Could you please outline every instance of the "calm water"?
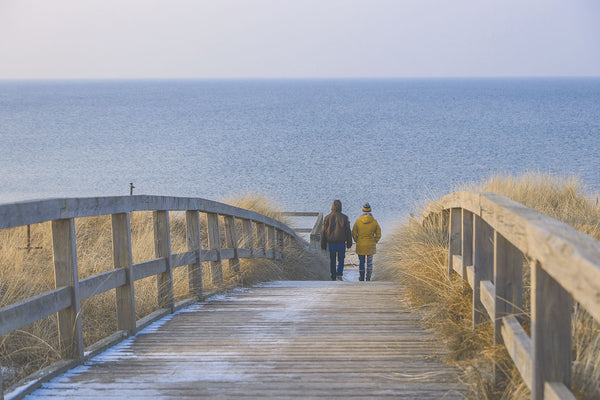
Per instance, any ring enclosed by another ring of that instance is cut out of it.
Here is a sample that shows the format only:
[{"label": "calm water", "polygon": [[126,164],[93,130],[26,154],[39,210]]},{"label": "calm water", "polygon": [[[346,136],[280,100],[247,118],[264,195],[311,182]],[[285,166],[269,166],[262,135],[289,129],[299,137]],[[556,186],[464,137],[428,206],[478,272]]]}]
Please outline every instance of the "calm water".
[{"label": "calm water", "polygon": [[333,199],[341,199],[346,213],[353,219],[359,216],[362,203],[369,201],[385,230],[396,220],[404,220],[417,203],[432,194],[446,194],[462,182],[486,178],[493,172],[543,171],[578,174],[592,191],[600,190],[600,79],[434,79],[426,80],[332,80],[28,82],[0,82],[0,202],[55,197],[74,197],[128,194],[128,183],[134,181],[135,193],[202,197],[216,200],[246,192],[264,193],[288,210],[328,212]]}]

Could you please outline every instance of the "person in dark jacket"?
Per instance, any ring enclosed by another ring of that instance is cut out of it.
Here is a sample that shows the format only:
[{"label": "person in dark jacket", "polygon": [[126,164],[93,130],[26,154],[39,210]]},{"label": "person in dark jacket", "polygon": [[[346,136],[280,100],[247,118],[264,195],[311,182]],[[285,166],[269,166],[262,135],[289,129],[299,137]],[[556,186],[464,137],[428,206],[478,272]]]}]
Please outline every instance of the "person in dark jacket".
[{"label": "person in dark jacket", "polygon": [[[348,217],[341,213],[342,209],[342,204],[340,200],[334,200],[332,206],[332,212],[324,218],[321,239],[321,248],[324,250],[329,247],[330,261],[331,280],[342,280],[346,247],[349,249],[352,245],[352,234]],[[336,267],[336,256],[337,258],[337,270]]]}]

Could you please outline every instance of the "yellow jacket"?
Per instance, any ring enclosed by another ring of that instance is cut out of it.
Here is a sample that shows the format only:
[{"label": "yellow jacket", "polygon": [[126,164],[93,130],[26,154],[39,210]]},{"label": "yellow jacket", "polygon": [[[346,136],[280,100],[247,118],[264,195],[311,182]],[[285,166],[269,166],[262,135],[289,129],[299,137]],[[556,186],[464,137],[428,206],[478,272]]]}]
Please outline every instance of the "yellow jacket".
[{"label": "yellow jacket", "polygon": [[356,254],[361,255],[372,255],[376,253],[376,245],[381,237],[381,230],[377,220],[374,219],[372,215],[364,214],[357,219],[353,226],[352,233],[353,238],[356,243]]}]

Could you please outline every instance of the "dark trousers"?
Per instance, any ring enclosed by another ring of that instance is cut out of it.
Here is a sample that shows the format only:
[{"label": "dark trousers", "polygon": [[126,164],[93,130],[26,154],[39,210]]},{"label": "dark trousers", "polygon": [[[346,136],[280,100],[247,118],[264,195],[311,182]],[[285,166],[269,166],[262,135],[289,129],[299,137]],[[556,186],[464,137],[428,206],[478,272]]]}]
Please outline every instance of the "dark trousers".
[{"label": "dark trousers", "polygon": [[[345,245],[341,246],[329,246],[330,260],[330,265],[331,279],[336,281],[336,276],[342,276],[343,272],[346,246]],[[337,258],[337,270],[336,267],[336,256]]]}]

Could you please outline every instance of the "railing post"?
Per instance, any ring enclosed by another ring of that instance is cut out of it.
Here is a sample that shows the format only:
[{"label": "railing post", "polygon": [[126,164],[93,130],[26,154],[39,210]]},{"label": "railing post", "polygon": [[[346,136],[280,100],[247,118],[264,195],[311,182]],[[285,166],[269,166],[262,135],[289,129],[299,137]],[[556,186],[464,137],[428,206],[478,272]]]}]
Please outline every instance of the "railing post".
[{"label": "railing post", "polygon": [[266,247],[270,255],[271,256],[267,258],[275,258],[275,250],[276,246],[275,241],[275,229],[272,225],[267,225],[266,230],[267,228],[267,242]]},{"label": "railing post", "polygon": [[265,224],[256,222],[257,245],[257,249],[259,249],[262,253],[261,257],[266,257],[266,239]]},{"label": "railing post", "polygon": [[188,265],[188,273],[189,291],[190,295],[201,299],[203,295],[202,261],[202,256],[201,235],[199,211],[186,211],[186,228],[187,250],[192,251],[196,253],[196,263]]},{"label": "railing post", "polygon": [[453,255],[461,255],[462,247],[461,241],[462,239],[462,215],[461,208],[452,208],[450,212],[449,231],[448,237],[449,239],[448,272],[448,276],[451,276],[454,267],[453,264]]},{"label": "railing post", "polygon": [[285,233],[279,229],[275,229],[276,245],[276,249],[277,255],[276,253],[276,258],[281,259],[283,258],[284,254],[285,239],[284,238]]},{"label": "railing post", "polygon": [[223,285],[223,277],[221,257],[220,253],[221,247],[221,241],[219,223],[219,215],[214,213],[207,213],[207,222],[208,242],[210,250],[215,250],[217,254],[217,260],[210,262],[211,279],[212,283],[218,286]]},{"label": "railing post", "polygon": [[241,276],[240,265],[238,251],[238,242],[236,225],[236,221],[234,216],[225,215],[224,218],[225,232],[226,248],[232,248],[234,252],[234,258],[229,260],[228,261],[229,270],[233,272],[236,276],[236,279],[240,280]]},{"label": "railing post", "polygon": [[480,294],[480,281],[492,280],[493,276],[493,230],[479,215],[474,215],[474,243],[473,256],[474,260],[473,299],[473,327],[480,323],[487,312],[481,301]]},{"label": "railing post", "polygon": [[544,399],[544,383],[560,382],[570,389],[571,385],[571,349],[572,343],[571,328],[571,317],[573,301],[569,293],[546,272],[537,261],[533,260],[531,264],[531,324],[533,353],[532,368],[532,400],[540,400]]},{"label": "railing post", "polygon": [[462,273],[463,278],[466,282],[468,280],[467,275],[467,266],[473,266],[473,231],[474,227],[473,218],[473,213],[465,209],[462,209],[462,227],[461,231],[462,239],[462,247],[461,251],[463,264]]},{"label": "railing post", "polygon": [[67,286],[72,289],[71,303],[70,307],[58,312],[58,318],[59,340],[62,356],[64,358],[71,358],[83,361],[84,351],[82,332],[81,312],[76,248],[75,228],[73,219],[52,220],[52,231],[55,277],[55,284],[56,288]]},{"label": "railing post", "polygon": [[253,224],[252,220],[242,220],[243,238],[243,248],[249,249],[253,258],[254,255],[254,239]]},{"label": "railing post", "polygon": [[126,284],[116,288],[116,296],[117,318],[118,330],[127,331],[130,336],[136,333],[136,322],[134,284],[131,267],[132,263],[131,235],[130,230],[130,218],[128,213],[120,213],[111,215],[112,224],[113,250],[113,269],[126,268]]},{"label": "railing post", "polygon": [[[522,313],[522,298],[523,278],[522,274],[523,254],[511,243],[507,240],[498,232],[494,230],[494,314],[493,319],[494,331],[494,345],[503,343],[501,334],[502,324],[502,318],[506,316],[515,316]],[[501,372],[494,367],[494,375],[497,381],[500,377]]]},{"label": "railing post", "polygon": [[166,271],[157,275],[158,303],[160,308],[166,308],[174,312],[174,302],[173,279],[171,260],[171,247],[170,242],[169,219],[168,211],[153,211],[154,232],[155,254],[156,258],[165,258],[166,267]]}]

